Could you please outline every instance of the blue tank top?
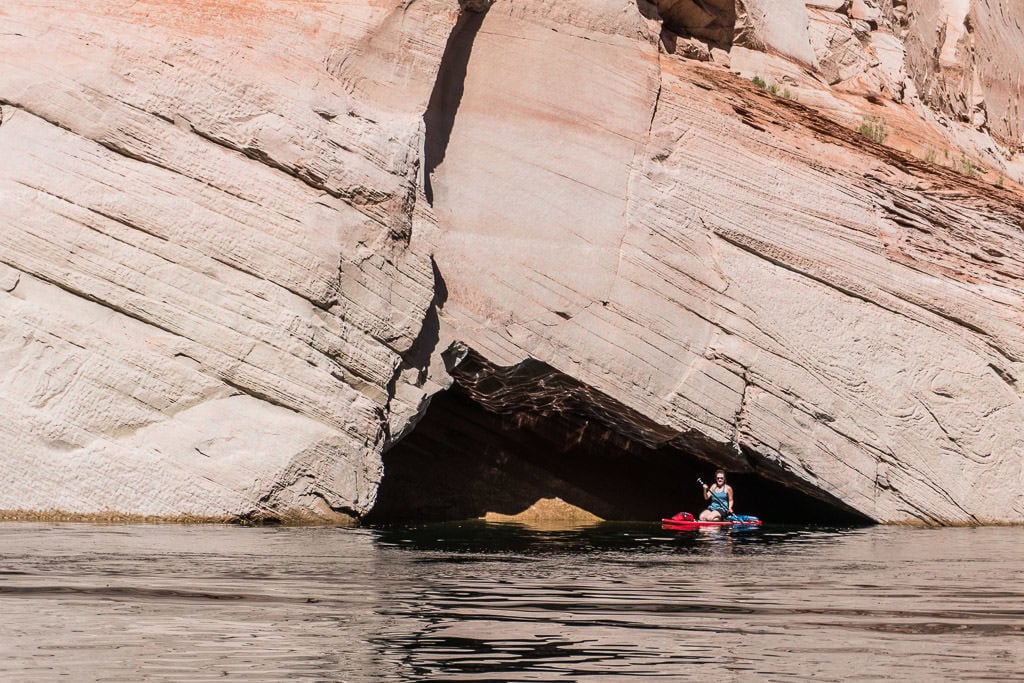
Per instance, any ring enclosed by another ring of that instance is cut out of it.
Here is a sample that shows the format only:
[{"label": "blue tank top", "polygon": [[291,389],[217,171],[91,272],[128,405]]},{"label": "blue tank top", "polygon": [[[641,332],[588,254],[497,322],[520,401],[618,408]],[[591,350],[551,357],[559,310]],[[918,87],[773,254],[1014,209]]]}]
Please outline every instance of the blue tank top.
[{"label": "blue tank top", "polygon": [[723,488],[722,490],[718,491],[711,489],[709,494],[711,495],[709,509],[721,512],[726,515],[729,511],[729,503],[727,491]]}]

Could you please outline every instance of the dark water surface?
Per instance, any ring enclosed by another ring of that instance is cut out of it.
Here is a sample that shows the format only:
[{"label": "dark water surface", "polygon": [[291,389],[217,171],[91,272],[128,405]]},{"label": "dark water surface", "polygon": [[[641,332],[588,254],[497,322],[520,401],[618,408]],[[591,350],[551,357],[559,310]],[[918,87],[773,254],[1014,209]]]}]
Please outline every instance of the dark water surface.
[{"label": "dark water surface", "polygon": [[251,528],[204,526],[114,526],[0,523],[0,680],[89,680],[553,681],[651,679],[670,681],[1024,680],[1024,529],[772,528],[750,531],[664,532],[656,525],[606,524],[587,529],[542,531],[509,525],[453,524],[391,529]]}]

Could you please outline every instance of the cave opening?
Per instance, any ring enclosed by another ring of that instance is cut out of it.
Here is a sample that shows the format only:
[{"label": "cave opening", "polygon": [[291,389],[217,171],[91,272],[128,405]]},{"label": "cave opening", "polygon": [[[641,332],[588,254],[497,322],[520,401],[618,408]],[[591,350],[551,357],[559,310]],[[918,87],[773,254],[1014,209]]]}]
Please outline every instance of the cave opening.
[{"label": "cave opening", "polygon": [[700,41],[710,48],[719,48],[727,51],[731,49],[735,38],[737,19],[736,0],[637,0],[637,6],[645,17],[662,21],[662,40],[669,52],[675,52],[675,42],[677,38]]},{"label": "cave opening", "polygon": [[[652,427],[642,416],[538,361],[529,360],[511,368],[496,368],[472,353],[454,370],[455,385],[434,397],[417,426],[384,454],[384,474],[375,505],[365,520],[372,524],[476,519],[491,515],[517,515],[543,499],[557,499],[605,520],[655,521],[681,511],[699,512],[705,506],[696,477],[712,482],[714,469],[723,461],[721,446],[702,442],[697,435],[652,445],[649,438]],[[727,466],[729,481],[735,491],[737,513],[756,515],[772,523],[825,524],[867,524],[871,521],[823,493],[815,496],[756,471],[733,471]]]}]

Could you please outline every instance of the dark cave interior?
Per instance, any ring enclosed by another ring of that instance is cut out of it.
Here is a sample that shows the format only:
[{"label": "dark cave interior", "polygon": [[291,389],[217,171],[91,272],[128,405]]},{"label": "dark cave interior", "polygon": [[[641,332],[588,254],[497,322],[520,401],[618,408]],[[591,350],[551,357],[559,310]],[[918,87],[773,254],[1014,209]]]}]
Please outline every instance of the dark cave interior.
[{"label": "dark cave interior", "polygon": [[675,52],[675,37],[687,39],[693,38],[703,42],[709,47],[717,47],[728,51],[736,38],[737,14],[735,0],[637,0],[637,5],[642,15],[650,19],[661,20],[663,28],[662,38],[670,52]]}]

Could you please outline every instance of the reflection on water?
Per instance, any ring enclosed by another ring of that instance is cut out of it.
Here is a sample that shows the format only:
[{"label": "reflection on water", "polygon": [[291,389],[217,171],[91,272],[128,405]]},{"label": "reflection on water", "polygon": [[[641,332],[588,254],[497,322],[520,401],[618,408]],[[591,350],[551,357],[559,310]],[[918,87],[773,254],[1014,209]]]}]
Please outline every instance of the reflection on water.
[{"label": "reflection on water", "polygon": [[655,525],[600,524],[595,527],[557,530],[468,523],[374,530],[278,528],[0,524],[0,680],[106,680],[554,681],[638,679],[687,680],[1024,680],[1024,529],[765,528],[743,531],[665,532]]}]

